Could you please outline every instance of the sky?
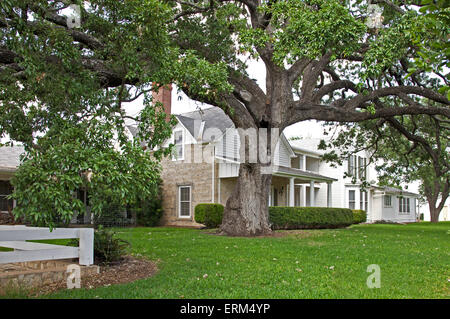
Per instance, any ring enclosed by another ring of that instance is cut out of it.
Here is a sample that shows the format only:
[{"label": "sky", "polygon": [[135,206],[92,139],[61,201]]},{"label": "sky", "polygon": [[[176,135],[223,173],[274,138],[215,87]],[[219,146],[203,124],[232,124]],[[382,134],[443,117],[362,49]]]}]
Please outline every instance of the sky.
[{"label": "sky", "polygon": [[[311,137],[318,138],[323,137],[323,130],[321,124],[317,121],[304,121],[287,127],[284,132],[287,137]],[[178,92],[177,88],[175,85],[172,91],[172,114],[180,114],[193,111],[199,108],[207,108],[211,106],[190,99],[182,92]],[[248,64],[248,71],[250,78],[256,79],[259,86],[265,91],[265,68],[262,61],[250,60]],[[136,115],[142,108],[142,99],[139,99],[133,102],[123,105],[129,115]]]}]

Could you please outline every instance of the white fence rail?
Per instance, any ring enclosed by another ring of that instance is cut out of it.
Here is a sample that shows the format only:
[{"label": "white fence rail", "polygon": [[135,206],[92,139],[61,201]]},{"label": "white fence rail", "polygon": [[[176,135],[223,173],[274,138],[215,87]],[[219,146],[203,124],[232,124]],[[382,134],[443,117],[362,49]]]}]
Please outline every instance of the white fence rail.
[{"label": "white fence rail", "polygon": [[[50,232],[48,228],[31,227],[21,226],[0,226],[0,247],[12,248],[15,251],[5,252],[0,252],[0,264],[31,261],[79,258],[79,265],[92,265],[94,261],[94,250],[93,246],[94,232],[93,228],[57,228]],[[39,243],[26,242],[26,240],[63,239],[69,239],[72,238],[79,238],[79,247],[72,247]]]}]

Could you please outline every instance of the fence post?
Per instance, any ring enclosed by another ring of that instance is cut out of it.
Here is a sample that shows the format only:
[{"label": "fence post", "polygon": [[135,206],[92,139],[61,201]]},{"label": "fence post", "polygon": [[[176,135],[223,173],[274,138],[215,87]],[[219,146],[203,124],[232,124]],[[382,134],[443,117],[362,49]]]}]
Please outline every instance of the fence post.
[{"label": "fence post", "polygon": [[79,230],[79,264],[88,266],[93,264],[94,262],[94,229],[92,228],[85,228]]}]

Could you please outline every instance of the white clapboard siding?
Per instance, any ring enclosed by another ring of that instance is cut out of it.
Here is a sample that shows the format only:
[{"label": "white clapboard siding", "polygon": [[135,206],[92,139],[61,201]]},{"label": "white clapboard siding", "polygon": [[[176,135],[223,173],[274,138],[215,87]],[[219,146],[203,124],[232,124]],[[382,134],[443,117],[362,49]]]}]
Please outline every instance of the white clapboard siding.
[{"label": "white clapboard siding", "polygon": [[240,141],[240,137],[238,132],[239,131],[233,128],[229,128],[218,143],[216,147],[216,155],[223,158],[232,159],[239,159]]},{"label": "white clapboard siding", "polygon": [[[239,161],[240,140],[239,131],[233,128],[229,128],[218,143],[216,147],[216,156],[227,159],[235,160]],[[280,139],[274,151],[274,164],[277,166],[291,167],[291,153],[287,146],[285,142]],[[229,174],[225,174],[230,178]],[[238,176],[236,175],[230,175],[233,176]]]},{"label": "white clapboard siding", "polygon": [[274,156],[274,164],[277,166],[291,167],[291,161],[290,152],[285,143],[280,139],[275,149]]},{"label": "white clapboard siding", "polygon": [[229,163],[225,162],[219,164],[219,178],[237,177],[239,173],[239,167],[240,165],[236,163]]}]

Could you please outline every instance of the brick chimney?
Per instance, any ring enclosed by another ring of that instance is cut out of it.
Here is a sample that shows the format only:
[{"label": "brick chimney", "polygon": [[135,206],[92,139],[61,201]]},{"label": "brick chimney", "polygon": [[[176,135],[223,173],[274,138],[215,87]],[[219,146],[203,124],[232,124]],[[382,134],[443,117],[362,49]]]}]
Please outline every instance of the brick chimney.
[{"label": "brick chimney", "polygon": [[167,114],[166,121],[169,121],[171,114],[171,100],[172,88],[172,84],[169,84],[159,88],[158,92],[153,92],[152,94],[154,101],[158,101],[162,103],[163,104],[164,112]]}]

